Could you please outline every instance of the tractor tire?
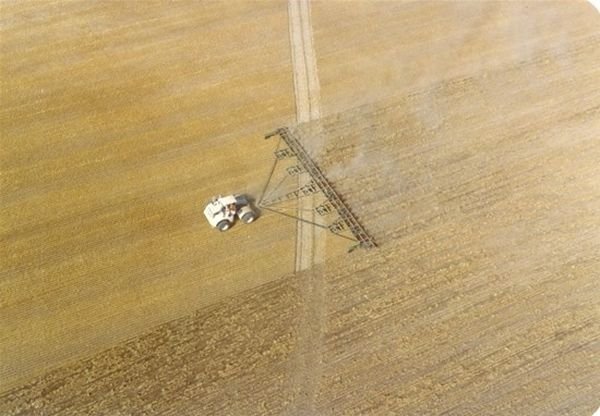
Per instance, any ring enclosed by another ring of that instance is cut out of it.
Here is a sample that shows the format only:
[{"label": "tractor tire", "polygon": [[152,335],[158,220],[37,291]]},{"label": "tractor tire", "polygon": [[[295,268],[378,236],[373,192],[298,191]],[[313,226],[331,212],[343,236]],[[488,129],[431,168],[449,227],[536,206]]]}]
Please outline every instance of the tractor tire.
[{"label": "tractor tire", "polygon": [[217,225],[217,229],[222,232],[224,232],[228,230],[231,226],[231,223],[227,220],[221,220]]},{"label": "tractor tire", "polygon": [[252,212],[248,212],[244,214],[241,219],[245,224],[249,224],[253,222],[256,218],[256,215]]}]

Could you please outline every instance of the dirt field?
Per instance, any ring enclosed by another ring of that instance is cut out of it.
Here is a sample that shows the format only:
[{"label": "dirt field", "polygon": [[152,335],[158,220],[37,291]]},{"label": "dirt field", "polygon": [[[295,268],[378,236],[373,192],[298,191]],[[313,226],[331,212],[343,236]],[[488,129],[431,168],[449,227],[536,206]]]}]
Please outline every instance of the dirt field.
[{"label": "dirt field", "polygon": [[221,235],[209,230],[200,214],[205,199],[225,188],[260,194],[273,160],[273,141],[262,141],[262,134],[297,119],[286,3],[45,3],[2,3],[1,66],[2,196],[0,270],[0,413],[9,415],[258,414],[591,415],[599,404],[600,300],[600,143],[600,16],[586,3],[539,2],[346,3],[313,3],[312,22],[320,88],[320,115],[295,129],[303,143],[381,246],[340,256],[337,243],[323,264],[293,275],[297,226],[283,216],[265,214],[258,223]]},{"label": "dirt field", "polygon": [[[0,380],[3,388],[59,363],[100,350],[232,294],[276,278],[293,270],[295,222],[267,214],[253,227],[236,227],[226,235],[215,235],[202,216],[203,204],[215,193],[241,191],[258,197],[273,159],[272,144],[262,139],[265,131],[293,121],[294,108],[285,5],[277,4],[167,4],[61,3],[3,3],[2,64],[2,202],[1,291]],[[245,24],[244,39],[238,39],[238,29]]]}]

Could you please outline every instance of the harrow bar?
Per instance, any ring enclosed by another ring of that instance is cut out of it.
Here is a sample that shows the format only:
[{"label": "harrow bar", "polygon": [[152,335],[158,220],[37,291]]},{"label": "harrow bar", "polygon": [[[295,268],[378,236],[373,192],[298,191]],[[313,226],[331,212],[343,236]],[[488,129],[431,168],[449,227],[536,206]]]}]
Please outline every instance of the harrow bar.
[{"label": "harrow bar", "polygon": [[372,248],[377,247],[375,240],[367,231],[357,218],[343,199],[336,191],[333,186],[328,180],[289,128],[285,127],[277,129],[273,132],[266,135],[264,139],[268,139],[274,136],[280,136],[294,154],[306,172],[309,173],[313,181],[323,193],[327,199],[336,210],[342,220],[356,239],[361,247],[366,248]]}]

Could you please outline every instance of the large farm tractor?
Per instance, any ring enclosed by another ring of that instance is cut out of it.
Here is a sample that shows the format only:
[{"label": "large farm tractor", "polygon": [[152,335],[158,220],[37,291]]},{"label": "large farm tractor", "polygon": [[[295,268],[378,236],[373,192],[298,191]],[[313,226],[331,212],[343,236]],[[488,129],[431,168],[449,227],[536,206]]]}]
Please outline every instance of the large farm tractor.
[{"label": "large farm tractor", "polygon": [[228,230],[234,223],[237,217],[246,224],[252,223],[256,219],[257,215],[247,198],[243,195],[230,195],[226,196],[213,197],[211,202],[205,207],[204,214],[211,226],[223,232]]}]

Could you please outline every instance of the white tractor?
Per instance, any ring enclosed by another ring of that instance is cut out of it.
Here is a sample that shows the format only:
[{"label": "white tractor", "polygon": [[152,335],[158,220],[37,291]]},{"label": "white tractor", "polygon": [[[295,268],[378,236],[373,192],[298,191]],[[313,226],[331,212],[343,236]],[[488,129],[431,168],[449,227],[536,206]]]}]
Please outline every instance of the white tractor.
[{"label": "white tractor", "polygon": [[252,223],[257,217],[256,213],[252,208],[247,198],[242,195],[230,195],[226,196],[213,197],[211,201],[204,210],[204,214],[211,226],[223,232],[228,230],[232,226],[235,221],[236,217],[246,224]]}]

